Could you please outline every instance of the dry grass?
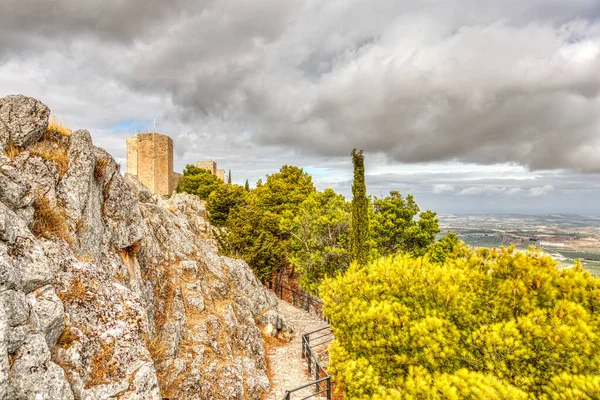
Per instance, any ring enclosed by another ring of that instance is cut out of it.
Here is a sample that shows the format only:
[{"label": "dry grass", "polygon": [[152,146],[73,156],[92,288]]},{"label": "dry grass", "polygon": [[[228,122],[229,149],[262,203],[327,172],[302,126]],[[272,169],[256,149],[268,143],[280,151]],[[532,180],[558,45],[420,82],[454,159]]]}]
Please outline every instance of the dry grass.
[{"label": "dry grass", "polygon": [[38,194],[33,204],[34,210],[34,219],[32,229],[32,233],[37,237],[42,237],[50,239],[55,238],[63,239],[70,244],[72,239],[68,229],[66,211],[60,207],[52,207],[48,199]]},{"label": "dry grass", "polygon": [[28,149],[32,155],[36,155],[46,160],[51,161],[55,164],[58,170],[61,179],[68,170],[69,158],[67,149],[59,145],[58,143],[50,141],[42,141],[35,144]]},{"label": "dry grass", "polygon": [[62,333],[58,340],[56,344],[58,346],[66,349],[70,347],[73,343],[79,339],[79,336],[75,333],[73,329],[69,327],[67,327]]},{"label": "dry grass", "polygon": [[57,122],[53,119],[49,122],[46,132],[53,132],[57,133],[62,136],[67,137],[71,136],[72,132],[69,128],[64,125]]},{"label": "dry grass", "polygon": [[158,334],[147,344],[147,347],[151,357],[155,364],[161,363],[165,359],[166,353],[168,347],[166,342],[161,340]]},{"label": "dry grass", "polygon": [[100,181],[104,178],[106,170],[106,168],[109,162],[109,158],[102,158],[100,159],[96,159],[96,161],[94,171],[94,176],[96,180],[96,181]]},{"label": "dry grass", "polygon": [[91,254],[81,254],[77,256],[78,261],[79,261],[83,263],[93,264],[95,260],[94,256]]},{"label": "dry grass", "polygon": [[87,287],[82,281],[80,277],[74,277],[71,281],[67,291],[57,293],[58,297],[64,302],[70,302],[84,303],[88,298]]},{"label": "dry grass", "polygon": [[96,353],[92,359],[90,367],[90,379],[85,386],[86,389],[93,386],[110,383],[111,381],[119,375],[119,370],[117,362],[114,358],[115,339],[113,338],[109,343],[102,341],[100,344],[102,349],[97,353]]},{"label": "dry grass", "polygon": [[23,151],[23,148],[14,146],[14,144],[11,137],[9,140],[7,147],[4,151],[4,155],[11,159],[14,159],[17,155]]}]

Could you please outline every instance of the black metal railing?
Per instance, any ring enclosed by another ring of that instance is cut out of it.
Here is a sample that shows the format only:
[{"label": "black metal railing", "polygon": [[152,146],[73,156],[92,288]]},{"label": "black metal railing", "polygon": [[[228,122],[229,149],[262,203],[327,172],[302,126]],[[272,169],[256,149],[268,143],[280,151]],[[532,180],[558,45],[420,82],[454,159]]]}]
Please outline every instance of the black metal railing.
[{"label": "black metal railing", "polygon": [[301,289],[295,289],[283,284],[278,280],[276,280],[269,283],[269,289],[273,290],[277,297],[290,303],[296,307],[300,308],[310,313],[313,313],[325,320],[323,313],[323,302],[318,298]]},{"label": "black metal railing", "polygon": [[289,390],[287,390],[282,400],[292,400],[292,394],[307,388],[314,386],[314,393],[308,396],[303,397],[301,400],[317,397],[325,396],[327,400],[331,400],[331,378],[326,369],[329,361],[328,349],[327,346],[334,338],[333,334],[329,326],[302,335],[302,358],[307,360],[307,368],[309,376],[314,377],[314,380],[302,386]]}]

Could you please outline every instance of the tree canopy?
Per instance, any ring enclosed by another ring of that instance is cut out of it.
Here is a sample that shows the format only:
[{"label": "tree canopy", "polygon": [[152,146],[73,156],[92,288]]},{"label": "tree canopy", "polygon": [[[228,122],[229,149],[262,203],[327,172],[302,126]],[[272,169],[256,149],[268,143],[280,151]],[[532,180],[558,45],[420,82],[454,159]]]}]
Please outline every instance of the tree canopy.
[{"label": "tree canopy", "polygon": [[183,175],[176,189],[178,193],[183,192],[196,195],[202,199],[207,199],[211,193],[223,184],[219,179],[208,171],[197,167],[193,165],[187,165],[183,172]]},{"label": "tree canopy", "polygon": [[381,199],[375,198],[373,202],[373,214],[371,220],[371,234],[375,247],[379,255],[388,255],[400,252],[408,252],[414,255],[422,255],[435,240],[436,234],[440,232],[438,221],[434,212],[430,211],[421,212],[412,195],[408,195],[405,199],[398,191],[392,191],[389,196]]},{"label": "tree canopy", "polygon": [[[415,257],[407,253],[381,258],[364,267],[354,264],[344,274],[325,280],[321,288],[325,315],[330,319],[336,339],[332,345],[330,371],[349,399],[489,399],[557,399],[561,398],[590,399],[600,397],[600,282],[577,264],[574,268],[558,270],[552,258],[532,249],[526,253],[516,252],[511,248],[498,251],[486,249],[472,250],[464,245],[452,246],[454,240],[451,236],[444,244],[423,257]],[[434,253],[446,259],[442,263],[431,259]]]},{"label": "tree canopy", "polygon": [[319,284],[325,276],[334,276],[336,272],[344,271],[349,266],[348,238],[350,221],[349,204],[342,195],[337,194],[331,189],[327,189],[323,192],[314,192],[301,204],[297,213],[288,212],[282,220],[281,225],[283,231],[291,233],[290,243],[291,253],[290,260],[292,264],[297,266],[300,276],[301,286],[312,292],[316,292]]},{"label": "tree canopy", "polygon": [[266,184],[258,184],[254,194],[256,201],[256,205],[262,209],[282,216],[285,211],[296,212],[303,201],[312,193],[316,191],[311,176],[300,168],[295,166],[283,165],[278,173],[267,176]]},{"label": "tree canopy", "polygon": [[209,196],[207,200],[206,207],[209,212],[209,220],[213,225],[221,227],[226,225],[230,211],[240,207],[245,207],[248,203],[247,193],[243,186],[228,184],[218,186]]},{"label": "tree canopy", "polygon": [[311,177],[300,168],[286,165],[281,168],[279,172],[268,176],[265,184],[258,184],[256,189],[247,192],[239,185],[225,185],[230,188],[221,188],[210,197],[207,207],[211,214],[210,218],[216,225],[226,227],[224,231],[216,232],[221,250],[224,254],[244,258],[263,282],[270,280],[273,273],[281,270],[291,265],[290,256],[290,230],[282,229],[281,223],[285,215],[295,215],[304,201],[316,191]]}]

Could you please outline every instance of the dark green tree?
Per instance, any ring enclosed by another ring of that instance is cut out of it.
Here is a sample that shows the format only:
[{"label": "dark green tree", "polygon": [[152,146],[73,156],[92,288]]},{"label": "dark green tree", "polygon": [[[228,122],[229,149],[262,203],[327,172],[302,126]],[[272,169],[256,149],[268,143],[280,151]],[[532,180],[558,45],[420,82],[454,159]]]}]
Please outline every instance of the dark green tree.
[{"label": "dark green tree", "polygon": [[248,178],[245,183],[245,189],[247,192],[251,190],[250,189]]},{"label": "dark green tree", "polygon": [[262,209],[281,215],[288,210],[293,213],[297,212],[302,202],[307,199],[310,194],[316,191],[310,175],[297,166],[291,166],[285,165],[281,167],[279,172],[268,176],[266,182],[262,186],[257,185],[255,192],[256,200],[256,205]]},{"label": "dark green tree", "polygon": [[350,203],[346,201],[344,197],[331,189],[326,189],[325,191],[312,193],[302,204],[298,212],[294,214],[288,212],[281,222],[280,227],[291,234],[290,243],[291,254],[290,261],[296,266],[300,276],[300,283],[303,288],[314,293],[318,292],[318,287],[324,277],[329,276],[335,276],[336,273],[345,271],[349,265],[348,241],[350,221]]},{"label": "dark green tree", "polygon": [[184,170],[183,175],[176,189],[178,193],[183,192],[199,196],[202,199],[207,199],[212,192],[223,184],[219,179],[208,171],[197,167],[193,165],[187,165]]},{"label": "dark green tree", "polygon": [[251,205],[244,207],[237,207],[230,210],[226,225],[227,229],[214,232],[220,249],[223,254],[233,257],[240,257],[246,261],[261,281],[267,282],[271,279],[273,272],[281,270],[288,265],[287,254],[288,256],[287,242],[281,239],[279,227],[280,216]]},{"label": "dark green tree", "polygon": [[233,199],[221,201],[216,199],[219,193],[215,194],[214,204],[216,208],[222,208],[217,213],[218,223],[222,223],[227,212],[227,218],[224,224],[225,230],[217,232],[219,245],[224,254],[243,258],[263,281],[269,280],[273,272],[281,270],[290,265],[289,258],[290,254],[289,231],[282,230],[281,223],[284,215],[297,213],[301,203],[307,199],[315,190],[311,177],[300,168],[293,166],[283,166],[279,172],[268,176],[265,184],[259,181],[256,189],[246,193],[246,204],[242,207],[233,205]]},{"label": "dark green tree", "polygon": [[367,198],[364,171],[364,158],[362,150],[358,152],[354,149],[351,154],[354,168],[354,178],[352,186],[353,199],[351,205],[350,251],[351,259],[361,265],[367,265],[370,256],[369,239],[369,220],[368,216],[369,208],[369,203]]},{"label": "dark green tree", "polygon": [[373,202],[373,213],[370,221],[371,225],[371,236],[376,250],[379,255],[390,255],[401,251],[408,252],[414,255],[423,255],[434,241],[436,234],[440,231],[436,214],[431,211],[426,211],[419,214],[420,210],[412,195],[408,195],[405,199],[398,191],[392,191],[389,196],[381,199],[375,198]]},{"label": "dark green tree", "polygon": [[230,184],[232,184],[232,180],[231,171],[230,169],[228,172],[228,179],[227,183]]},{"label": "dark green tree", "polygon": [[236,208],[246,206],[248,202],[247,197],[248,194],[241,185],[221,185],[211,193],[207,200],[206,207],[209,212],[209,219],[212,224],[220,227],[225,226],[230,212]]}]

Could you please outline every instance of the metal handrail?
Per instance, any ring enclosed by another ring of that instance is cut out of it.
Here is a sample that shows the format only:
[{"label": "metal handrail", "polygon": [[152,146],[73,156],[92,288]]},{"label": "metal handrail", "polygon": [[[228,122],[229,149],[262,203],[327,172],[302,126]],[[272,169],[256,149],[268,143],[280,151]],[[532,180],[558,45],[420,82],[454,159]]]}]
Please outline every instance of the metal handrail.
[{"label": "metal handrail", "polygon": [[[296,388],[287,390],[282,400],[291,400],[291,394],[315,385],[315,389],[314,393],[299,400],[306,400],[317,396],[321,394],[325,394],[327,400],[331,400],[331,377],[320,363],[313,349],[324,344],[331,342],[333,338],[325,340],[315,344],[314,341],[334,334],[331,331],[313,338],[309,336],[331,329],[327,326],[302,335],[302,358],[307,359],[307,364],[308,374],[312,375],[314,369],[314,380]],[[296,290],[284,285],[279,281],[275,281],[273,286],[272,280],[268,285],[280,299],[285,300],[284,295],[284,290],[290,293],[293,306],[299,306],[309,312],[312,306],[313,311],[324,320],[328,322],[322,312],[323,302],[319,299],[302,290]],[[325,383],[325,388],[320,387],[322,383]]]}]

